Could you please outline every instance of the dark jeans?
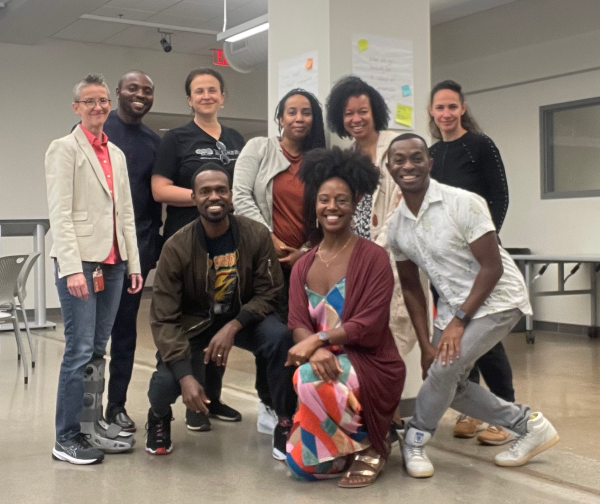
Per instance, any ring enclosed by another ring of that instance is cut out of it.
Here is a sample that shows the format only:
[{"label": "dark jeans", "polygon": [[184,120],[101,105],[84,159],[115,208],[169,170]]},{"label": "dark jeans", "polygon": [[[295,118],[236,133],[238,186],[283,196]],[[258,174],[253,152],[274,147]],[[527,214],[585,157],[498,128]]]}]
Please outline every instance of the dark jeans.
[{"label": "dark jeans", "polygon": [[99,263],[82,262],[83,272],[87,282],[89,298],[85,301],[71,295],[67,288],[67,277],[59,278],[55,266],[55,281],[60,301],[64,324],[65,348],[59,376],[55,424],[57,441],[62,442],[70,439],[80,432],[80,418],[83,405],[84,387],[83,382],[85,367],[95,354],[103,357],[118,307],[127,264],[123,262],[113,265],[103,264],[104,290],[94,294],[92,275]]},{"label": "dark jeans", "polygon": [[[488,387],[493,394],[508,402],[514,402],[515,398],[513,385],[512,370],[502,342],[498,342],[493,348],[477,360],[468,377],[468,381],[478,384],[480,383],[480,374],[482,375]],[[437,305],[439,296],[435,288],[431,284],[431,291],[433,295],[434,304]]]},{"label": "dark jeans", "polygon": [[475,364],[469,375],[469,381],[479,384],[480,380],[480,373],[484,377],[485,382],[492,393],[504,400],[508,402],[515,402],[512,374],[512,370],[502,342],[499,342],[489,351],[478,359]]},{"label": "dark jeans", "polygon": [[[126,401],[127,390],[132,376],[137,335],[137,317],[142,296],[142,291],[136,294],[130,294],[126,291],[130,286],[130,281],[125,277],[121,294],[119,306],[113,327],[111,338],[111,345],[109,370],[110,374],[108,385],[108,402],[123,405]],[[142,274],[144,285],[149,272],[145,270]]]},{"label": "dark jeans", "polygon": [[[297,400],[292,381],[295,369],[293,366],[285,367],[288,351],[294,343],[291,332],[280,321],[276,315],[270,315],[253,327],[243,329],[236,335],[234,345],[253,353],[258,364],[264,366],[263,371],[268,387],[268,396],[277,415],[291,417],[295,412]],[[224,367],[218,368],[212,361],[204,367],[203,360],[204,356],[203,351],[217,330],[213,330],[209,335],[202,334],[190,340],[192,356],[192,365],[194,376],[205,389],[208,397],[211,401],[220,399],[221,383]],[[156,415],[163,416],[168,413],[170,405],[174,403],[181,394],[180,384],[165,363],[159,357],[156,371],[152,374],[148,394],[151,408]]]}]

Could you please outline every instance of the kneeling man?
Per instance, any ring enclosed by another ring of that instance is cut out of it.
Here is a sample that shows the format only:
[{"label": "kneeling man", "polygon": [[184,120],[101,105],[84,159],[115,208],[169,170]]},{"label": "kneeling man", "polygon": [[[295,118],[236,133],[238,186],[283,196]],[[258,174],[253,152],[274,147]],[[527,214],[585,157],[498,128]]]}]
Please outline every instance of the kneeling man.
[{"label": "kneeling man", "polygon": [[[555,444],[559,438],[551,423],[540,413],[532,413],[529,407],[504,401],[482,387],[468,380],[469,373],[477,360],[505,337],[524,314],[531,314],[531,309],[523,278],[510,256],[498,243],[497,234],[485,201],[476,194],[441,184],[429,178],[433,163],[425,141],[417,135],[408,132],[393,140],[388,151],[388,169],[403,193],[403,199],[388,225],[388,239],[395,256],[404,298],[421,347],[423,373],[426,377],[417,397],[414,415],[408,426],[403,449],[404,464],[412,477],[428,477],[433,475],[433,467],[424,450],[424,446],[434,433],[440,419],[448,407],[493,425],[499,425],[518,434],[510,449],[495,456],[495,464],[502,466],[519,466]],[[424,270],[440,295],[432,345],[429,341],[425,299],[418,274],[418,267]]]},{"label": "kneeling man", "polygon": [[207,414],[215,407],[218,397],[208,398],[204,391],[206,367],[215,365],[224,371],[232,345],[251,351],[259,361],[265,363],[273,407],[279,418],[273,440],[273,457],[285,459],[285,445],[297,401],[293,386],[293,369],[284,366],[289,348],[294,345],[291,333],[273,313],[283,284],[282,273],[267,227],[246,217],[232,215],[231,181],[227,172],[218,164],[206,163],[192,177],[192,196],[200,215],[198,219],[184,227],[165,243],[156,271],[150,317],[153,337],[158,350],[158,365],[151,379],[148,393],[150,404],[146,450],[153,454],[168,454],[173,449],[170,437],[171,406],[180,395],[189,410]]}]

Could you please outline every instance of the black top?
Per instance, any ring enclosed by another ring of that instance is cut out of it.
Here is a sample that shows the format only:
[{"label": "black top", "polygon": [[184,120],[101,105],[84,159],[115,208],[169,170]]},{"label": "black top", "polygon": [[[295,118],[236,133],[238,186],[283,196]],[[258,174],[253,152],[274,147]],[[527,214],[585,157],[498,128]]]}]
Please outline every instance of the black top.
[{"label": "black top", "polygon": [[[241,134],[235,130],[221,125],[221,134],[218,140],[226,146],[226,151],[221,153],[216,144],[216,140],[202,129],[192,120],[187,124],[170,130],[164,135],[159,148],[153,170],[153,174],[161,175],[173,181],[176,186],[192,190],[191,177],[199,167],[208,162],[214,162],[222,164],[229,172],[232,178],[236,159],[245,143]],[[182,227],[198,217],[197,207],[179,207],[167,205],[167,215],[163,233],[166,240]]]},{"label": "black top", "polygon": [[476,193],[486,200],[495,226],[499,233],[507,212],[509,200],[507,181],[504,166],[499,152],[493,141],[484,134],[468,132],[460,138],[449,142],[439,141],[430,148],[430,154],[434,161],[431,176],[439,182]]},{"label": "black top", "polygon": [[146,126],[142,124],[128,125],[120,119],[116,110],[112,110],[109,115],[104,125],[103,129],[110,141],[122,150],[125,154],[130,184],[141,267],[144,274],[156,266],[156,262],[160,254],[162,239],[159,233],[162,222],[162,205],[153,200],[151,189],[151,175],[156,155],[160,142],[160,137]]},{"label": "black top", "polygon": [[214,303],[215,325],[223,325],[230,320],[234,318],[233,307],[233,302],[237,286],[237,255],[232,230],[230,226],[226,233],[218,237],[213,239],[205,237],[210,266],[215,271],[214,296]]}]

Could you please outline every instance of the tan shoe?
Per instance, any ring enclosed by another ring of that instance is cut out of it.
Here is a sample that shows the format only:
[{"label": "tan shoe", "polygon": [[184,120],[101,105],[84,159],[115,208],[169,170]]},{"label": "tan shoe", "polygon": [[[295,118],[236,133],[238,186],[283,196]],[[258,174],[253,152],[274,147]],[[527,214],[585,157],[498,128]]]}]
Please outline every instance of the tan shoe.
[{"label": "tan shoe", "polygon": [[515,439],[515,436],[502,427],[490,425],[487,429],[480,433],[477,439],[480,443],[487,445],[491,445],[495,446],[502,445],[511,441]]},{"label": "tan shoe", "polygon": [[479,420],[473,418],[466,415],[460,415],[457,420],[456,424],[454,427],[454,436],[460,438],[472,438],[476,436],[478,432],[480,432],[486,428],[486,424]]}]

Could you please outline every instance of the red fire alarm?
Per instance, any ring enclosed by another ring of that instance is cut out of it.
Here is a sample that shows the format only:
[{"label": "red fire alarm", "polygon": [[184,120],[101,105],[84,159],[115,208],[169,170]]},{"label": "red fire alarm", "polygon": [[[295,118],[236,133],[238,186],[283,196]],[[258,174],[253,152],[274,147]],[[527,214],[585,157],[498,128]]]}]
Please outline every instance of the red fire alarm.
[{"label": "red fire alarm", "polygon": [[213,64],[217,66],[229,66],[229,64],[226,59],[224,53],[225,52],[221,49],[211,49],[212,53],[213,60]]}]

